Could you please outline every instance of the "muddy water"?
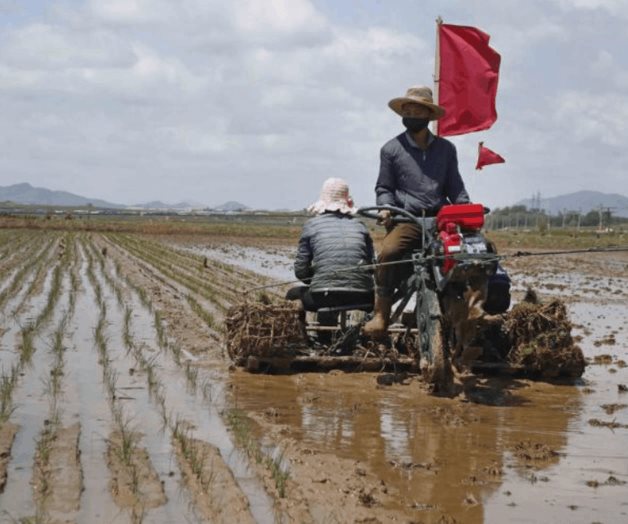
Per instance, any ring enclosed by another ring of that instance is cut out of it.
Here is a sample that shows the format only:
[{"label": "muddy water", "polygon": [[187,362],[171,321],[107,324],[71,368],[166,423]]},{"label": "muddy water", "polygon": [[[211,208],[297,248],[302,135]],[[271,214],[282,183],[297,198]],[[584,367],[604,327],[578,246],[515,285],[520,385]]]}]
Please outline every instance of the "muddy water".
[{"label": "muddy water", "polygon": [[[174,522],[179,519],[186,522],[196,522],[198,518],[190,511],[191,505],[186,492],[180,489],[180,479],[176,478],[174,457],[169,432],[162,421],[156,408],[151,399],[143,372],[136,372],[137,364],[135,360],[126,350],[122,336],[122,328],[124,324],[124,311],[115,299],[112,291],[100,272],[96,278],[104,291],[105,301],[107,305],[107,320],[108,356],[110,364],[118,376],[117,386],[123,411],[126,417],[131,423],[131,427],[143,436],[137,445],[146,448],[152,464],[163,484],[167,500],[166,504],[155,508],[146,509],[145,517],[149,522],[162,523]],[[143,311],[141,305],[129,299],[125,306],[131,306],[137,320]],[[157,351],[147,347],[154,355]]]},{"label": "muddy water", "polygon": [[[154,324],[154,318],[133,292],[126,300],[133,312],[132,323],[134,339],[148,349],[159,355],[159,368],[156,373],[165,393],[167,412],[172,413],[193,424],[191,432],[194,437],[208,442],[217,447],[223,459],[231,470],[238,485],[249,502],[251,513],[257,522],[264,523],[274,522],[275,518],[271,499],[267,496],[256,477],[248,468],[248,462],[243,453],[235,448],[219,413],[223,398],[222,392],[223,384],[212,370],[199,368],[196,382],[211,391],[211,397],[204,407],[203,396],[186,382],[182,369],[175,361],[171,353],[165,353],[158,350],[158,339]],[[177,472],[173,470],[173,474],[165,483],[165,487],[170,493],[169,498],[174,501],[175,489],[171,482],[183,482],[177,476]],[[118,311],[118,319],[113,321],[113,325],[123,325]],[[162,455],[160,462],[165,465],[166,456]],[[177,492],[178,498],[186,496],[184,492]]]},{"label": "muddy water", "polygon": [[[436,523],[444,514],[461,522],[628,522],[628,428],[611,429],[590,424],[590,419],[628,424],[628,406],[608,415],[601,406],[609,404],[628,404],[628,394],[618,391],[619,384],[628,385],[628,370],[618,359],[628,360],[628,309],[624,295],[628,290],[626,278],[605,279],[573,271],[567,274],[558,267],[543,278],[512,274],[518,292],[528,285],[541,286],[542,297],[571,296],[569,311],[586,357],[610,353],[614,365],[589,365],[582,380],[572,386],[518,380],[478,379],[465,398],[443,399],[426,396],[417,383],[378,388],[373,374],[308,374],[284,376],[251,375],[238,371],[232,377],[234,403],[241,409],[257,414],[263,421],[261,435],[274,425],[282,428],[280,434],[297,439],[318,452],[328,452],[365,463],[392,489],[398,491],[398,507],[413,520]],[[602,343],[609,334],[614,334],[614,343]],[[265,256],[260,249],[253,259]],[[280,278],[290,277],[286,271]]]},{"label": "muddy water", "polygon": [[245,269],[254,271],[263,275],[285,281],[294,280],[293,267],[292,260],[296,252],[296,248],[274,248],[267,250],[263,250],[258,248],[234,245],[224,245],[219,247],[203,246],[197,246],[186,248],[191,252],[199,255],[206,256],[211,259],[241,267]]},{"label": "muddy water", "polygon": [[94,329],[98,321],[98,314],[94,291],[87,278],[85,257],[80,269],[81,292],[77,296],[76,314],[71,323],[72,338],[74,343],[69,347],[65,367],[66,408],[76,414],[81,426],[79,446],[81,450],[81,464],[84,490],[81,497],[78,522],[124,522],[129,519],[114,503],[108,486],[110,475],[105,461],[106,441],[113,424],[102,381],[101,369],[94,341]]},{"label": "muddy water", "polygon": [[[26,518],[34,514],[33,494],[31,486],[32,471],[36,445],[40,432],[44,429],[43,422],[48,416],[50,406],[46,383],[50,376],[52,357],[49,351],[53,331],[68,306],[66,300],[62,308],[57,308],[52,318],[34,339],[35,351],[30,362],[23,370],[22,377],[12,399],[16,407],[22,414],[19,421],[20,427],[13,444],[11,459],[8,470],[8,476],[11,480],[0,497],[0,518],[17,519]],[[33,319],[43,310],[50,289],[52,270],[50,270],[46,278],[42,294],[31,298]]]},{"label": "muddy water", "polygon": [[[274,521],[274,514],[271,501],[264,492],[253,473],[248,470],[247,462],[243,454],[234,447],[232,442],[216,406],[221,400],[221,385],[216,383],[212,390],[212,403],[199,410],[201,395],[190,388],[176,363],[168,356],[160,360],[158,374],[164,389],[168,412],[176,412],[183,419],[193,423],[192,436],[208,442],[217,447],[226,463],[230,467],[239,486],[249,501],[252,514],[259,523],[270,523]],[[131,300],[134,305],[133,327],[137,338],[147,344],[155,344],[156,336],[151,316],[147,313],[135,297]],[[216,378],[209,372],[199,369],[198,384],[215,384]],[[182,481],[175,477],[171,480]]]}]

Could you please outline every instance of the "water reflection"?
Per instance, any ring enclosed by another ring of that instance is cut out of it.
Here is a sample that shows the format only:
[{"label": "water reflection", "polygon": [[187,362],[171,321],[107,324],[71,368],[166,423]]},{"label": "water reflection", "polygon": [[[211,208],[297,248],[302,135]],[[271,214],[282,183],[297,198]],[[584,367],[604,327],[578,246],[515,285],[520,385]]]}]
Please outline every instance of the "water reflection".
[{"label": "water reflection", "polygon": [[543,470],[559,463],[566,448],[570,423],[581,410],[581,397],[576,387],[494,380],[482,383],[476,402],[491,400],[487,403],[470,403],[430,397],[421,392],[418,384],[378,389],[372,374],[334,375],[307,374],[286,376],[270,376],[235,373],[232,378],[235,401],[241,409],[262,413],[270,407],[278,414],[273,420],[289,427],[291,436],[302,440],[307,446],[364,462],[383,480],[399,492],[399,507],[423,521],[437,520],[444,512],[463,522],[483,522],[485,514],[485,504],[498,489],[506,472],[515,471],[515,479],[528,483],[531,471]]}]

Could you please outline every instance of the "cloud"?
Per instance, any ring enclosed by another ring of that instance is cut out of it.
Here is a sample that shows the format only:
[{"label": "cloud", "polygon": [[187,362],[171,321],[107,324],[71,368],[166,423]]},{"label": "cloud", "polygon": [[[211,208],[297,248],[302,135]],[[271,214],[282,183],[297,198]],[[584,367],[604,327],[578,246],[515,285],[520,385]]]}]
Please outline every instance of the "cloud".
[{"label": "cloud", "polygon": [[628,6],[624,0],[556,0],[563,10],[568,11],[574,9],[589,11],[598,10],[603,10],[613,15],[617,15],[628,16]]},{"label": "cloud", "polygon": [[[381,145],[400,131],[399,119],[386,107],[389,99],[403,94],[408,86],[431,81],[434,65],[433,17],[427,13],[441,6],[435,2],[385,10],[399,12],[395,19],[368,10],[358,23],[345,3],[332,10],[307,0],[235,0],[231,2],[200,0],[63,0],[42,11],[24,10],[0,28],[0,184],[24,181],[123,202],[194,199],[213,204],[233,198],[253,206],[301,208],[313,199],[325,178],[338,175],[348,180],[357,203],[372,203]],[[586,146],[603,148],[609,172],[628,159],[616,144],[626,139],[625,114],[626,59],[622,54],[627,39],[614,31],[615,42],[598,38],[606,25],[622,25],[610,15],[618,6],[564,1],[518,3],[516,19],[510,2],[484,0],[482,15],[462,1],[450,7],[463,21],[487,30],[503,58],[498,101],[499,120],[491,131],[452,139],[459,149],[460,167],[475,195],[490,205],[505,205],[536,190],[559,192],[561,177],[583,176]],[[473,169],[479,139],[506,157],[508,163],[475,176]],[[598,186],[617,184],[618,179],[609,174]],[[557,175],[550,182],[543,172],[548,167]]]},{"label": "cloud", "polygon": [[592,92],[570,91],[562,94],[557,101],[556,107],[553,117],[556,122],[565,129],[567,134],[566,139],[584,145],[597,142],[614,147],[624,147],[626,138],[628,134],[628,95],[609,92]]}]

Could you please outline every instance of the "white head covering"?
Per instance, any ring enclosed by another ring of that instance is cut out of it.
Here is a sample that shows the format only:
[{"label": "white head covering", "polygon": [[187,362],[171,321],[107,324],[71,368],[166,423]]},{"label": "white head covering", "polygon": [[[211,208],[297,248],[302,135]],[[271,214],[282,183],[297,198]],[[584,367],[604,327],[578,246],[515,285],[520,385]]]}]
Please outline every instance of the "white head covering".
[{"label": "white head covering", "polygon": [[308,211],[317,214],[321,214],[327,211],[335,212],[337,211],[346,214],[351,214],[355,213],[353,201],[349,193],[349,188],[347,183],[343,179],[337,178],[329,178],[323,184],[319,200],[308,207]]}]

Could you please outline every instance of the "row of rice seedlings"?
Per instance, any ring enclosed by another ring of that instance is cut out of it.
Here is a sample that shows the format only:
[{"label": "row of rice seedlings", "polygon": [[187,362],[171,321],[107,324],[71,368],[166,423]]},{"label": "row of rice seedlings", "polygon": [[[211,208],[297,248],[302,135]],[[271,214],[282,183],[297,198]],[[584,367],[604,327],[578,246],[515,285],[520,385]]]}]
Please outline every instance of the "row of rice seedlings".
[{"label": "row of rice seedlings", "polygon": [[50,455],[54,441],[56,440],[61,418],[59,406],[63,374],[65,349],[63,341],[69,319],[74,309],[70,307],[63,315],[53,335],[52,348],[54,355],[53,365],[49,377],[45,383],[50,402],[49,415],[44,428],[41,433],[36,445],[36,455],[35,466],[38,470],[39,483],[37,487],[40,497],[38,504],[38,514],[45,515],[45,509],[46,502],[51,492],[50,478],[51,474],[49,467],[50,461]]},{"label": "row of rice seedlings", "polygon": [[136,236],[132,237],[127,236],[128,240],[138,246],[141,250],[149,253],[156,257],[172,262],[176,262],[176,266],[179,270],[190,274],[190,276],[205,279],[210,278],[214,287],[230,294],[236,294],[241,291],[234,286],[236,282],[240,285],[248,279],[252,278],[252,275],[240,274],[234,275],[235,270],[227,271],[222,270],[223,264],[215,264],[212,259],[211,263],[204,257],[198,256],[188,252],[183,252],[172,247],[155,242],[140,238]]},{"label": "row of rice seedlings", "polygon": [[[173,361],[181,367],[181,350],[178,344],[171,344],[167,336],[166,330],[161,313],[153,308],[152,303],[144,289],[136,285],[121,268],[119,263],[116,259],[114,263],[117,276],[137,295],[143,305],[148,311],[153,313],[153,323],[157,336],[158,345],[163,350],[170,349],[173,355]],[[212,385],[209,379],[200,384],[198,378],[198,368],[192,363],[187,360],[184,369],[188,386],[192,392],[200,391],[205,400],[212,402]],[[212,315],[201,307],[199,303],[189,295],[188,300],[194,312],[211,328],[218,330]],[[131,310],[127,307],[125,310],[123,336],[128,353],[133,347],[130,332]],[[140,366],[147,374],[149,388],[152,392],[153,370],[152,361],[145,361],[140,351],[136,356],[136,360]],[[119,288],[118,284],[112,278],[107,280],[112,287]],[[168,415],[161,413],[164,417]]]},{"label": "row of rice seedlings", "polygon": [[255,460],[256,464],[261,464],[268,469],[274,481],[277,492],[280,498],[284,498],[286,493],[286,485],[290,475],[287,467],[284,462],[284,454],[282,450],[276,449],[271,453],[264,450],[252,433],[250,421],[242,411],[234,407],[227,412],[226,420],[238,444],[245,452],[249,458]]},{"label": "row of rice seedlings", "polygon": [[[218,334],[222,333],[223,328],[222,324],[218,323],[215,319],[214,315],[201,306],[199,302],[189,293],[186,297],[188,302],[190,305],[193,312],[214,332]],[[130,280],[121,269],[118,261],[115,261],[117,274],[122,275],[122,276],[129,286],[137,292],[143,304],[148,307],[152,307],[145,291],[134,284]],[[156,318],[156,325],[159,326],[159,318]]]},{"label": "row of rice seedlings", "polygon": [[197,316],[201,318],[208,327],[214,331],[220,332],[224,329],[222,324],[217,323],[213,315],[202,307],[198,301],[194,299],[193,295],[188,294],[186,298],[191,308]]},{"label": "row of rice seedlings", "polygon": [[[222,333],[223,326],[216,321],[213,314],[202,307],[200,304],[192,295],[188,294],[186,298],[193,312],[212,330],[218,333]],[[137,295],[141,302],[149,311],[153,312],[153,306],[144,288],[135,285],[122,270],[117,259],[114,263],[116,268],[116,272]],[[155,316],[155,323],[159,328],[158,336],[163,342],[163,330],[161,320],[161,316]]]},{"label": "row of rice seedlings", "polygon": [[208,275],[219,284],[226,283],[225,287],[235,293],[240,291],[230,284],[237,282],[240,286],[249,284],[254,285],[259,283],[260,275],[254,272],[229,264],[213,259],[210,260],[206,257],[200,254],[196,254],[188,250],[182,250],[172,246],[150,241],[136,236],[132,238],[137,242],[143,242],[156,252],[160,252],[165,258],[179,260],[179,266],[190,269],[197,268],[197,271]]},{"label": "row of rice seedlings", "polygon": [[173,264],[168,260],[154,255],[147,249],[145,245],[139,247],[131,240],[126,237],[121,238],[116,237],[120,247],[156,268],[160,272],[169,278],[212,302],[219,311],[224,312],[228,309],[229,298],[233,301],[234,296],[233,292],[227,292],[219,289],[207,279],[198,278],[197,276],[191,276],[180,267]]},{"label": "row of rice seedlings", "polygon": [[[171,342],[166,335],[165,323],[162,316],[161,312],[153,307],[145,292],[143,293],[138,293],[140,299],[147,309],[153,313],[153,324],[157,337],[158,347],[164,351],[171,351],[177,364],[180,365],[181,361],[181,349],[179,345]],[[122,290],[115,282],[112,276],[106,268],[102,255],[102,251],[93,249],[89,252],[99,259],[102,272],[105,281],[117,297],[122,297]],[[130,312],[127,308],[125,312],[125,321],[130,319]],[[117,266],[116,271],[121,274],[121,269]],[[135,285],[133,288],[136,292],[140,289]],[[119,302],[121,307],[124,303]],[[130,284],[130,279],[126,281]]]},{"label": "row of rice seedlings", "polygon": [[166,401],[163,390],[156,372],[156,365],[157,355],[150,359],[146,358],[139,345],[135,344],[131,331],[131,319],[132,311],[130,307],[125,307],[124,320],[122,339],[127,352],[132,354],[140,370],[145,373],[150,397],[157,405],[160,409],[160,413],[162,420],[162,424],[164,428],[168,425],[168,415],[166,409]]},{"label": "row of rice seedlings", "polygon": [[29,250],[24,253],[24,257],[20,261],[21,265],[19,270],[13,277],[11,282],[0,294],[0,308],[11,297],[15,295],[22,286],[27,277],[31,274],[33,270],[39,266],[48,255],[55,239],[49,239],[42,248],[38,243],[34,243]]},{"label": "row of rice seedlings", "polygon": [[[100,309],[100,314],[94,335],[103,371],[103,380],[112,409],[112,415],[120,437],[120,443],[113,442],[109,443],[126,469],[131,481],[131,490],[138,503],[133,506],[131,518],[133,522],[142,522],[145,509],[141,501],[143,496],[139,488],[141,480],[137,466],[133,458],[138,449],[139,435],[132,427],[130,419],[126,417],[117,391],[118,371],[112,367],[108,352],[108,341],[104,334],[107,309],[102,287],[93,271],[94,253],[91,244],[83,245],[88,264],[92,264],[92,270],[91,275],[88,268],[88,278],[95,291],[96,300]],[[160,399],[162,418],[165,411],[165,398],[159,387],[154,370],[154,361],[145,361],[143,366],[147,371],[149,386],[149,393],[155,398]],[[126,345],[131,341],[130,328],[131,311],[126,307],[124,316],[123,341]],[[106,270],[104,263],[101,267],[105,283],[111,287],[115,286],[114,279],[104,277]],[[121,290],[116,291],[112,289],[116,296],[122,296]]]},{"label": "row of rice seedlings", "polygon": [[[99,361],[102,367],[103,381],[111,407],[112,417],[120,436],[120,443],[109,442],[131,478],[131,490],[135,498],[140,502],[142,495],[139,488],[140,476],[133,458],[138,448],[138,434],[132,428],[131,422],[125,414],[117,393],[118,373],[116,369],[111,366],[108,350],[108,341],[105,333],[107,309],[101,287],[93,272],[93,260],[87,252],[88,267],[92,263],[92,273],[88,272],[88,278],[95,291],[96,301],[100,311],[98,322],[94,331],[94,339],[99,356]],[[141,522],[143,518],[143,509],[139,508],[139,514],[135,504],[132,513],[132,522]]]},{"label": "row of rice seedlings", "polygon": [[122,307],[124,307],[124,298],[120,288],[114,285],[113,278],[110,273],[106,271],[105,264],[105,259],[103,251],[98,251],[93,243],[94,242],[88,242],[88,249],[90,249],[90,252],[97,262],[98,262],[101,273],[109,286],[113,291],[116,297],[118,304]]},{"label": "row of rice seedlings", "polygon": [[156,250],[161,250],[164,256],[175,257],[178,261],[181,268],[190,269],[197,268],[197,276],[204,279],[208,278],[219,287],[228,293],[231,299],[236,298],[243,290],[255,285],[259,285],[260,281],[270,280],[260,275],[242,268],[220,262],[215,259],[209,259],[205,256],[159,244],[152,243]]},{"label": "row of rice seedlings", "polygon": [[19,350],[20,356],[18,362],[12,366],[8,372],[3,372],[0,378],[0,423],[6,421],[14,410],[12,403],[12,395],[17,382],[18,377],[22,373],[24,366],[30,362],[35,351],[34,338],[49,318],[61,294],[61,282],[62,276],[60,266],[56,266],[53,272],[51,286],[47,298],[46,304],[34,321],[30,322],[21,328]]},{"label": "row of rice seedlings", "polygon": [[115,273],[116,276],[124,281],[125,283],[138,297],[143,306],[147,308],[149,312],[152,312],[153,306],[148,294],[145,289],[135,284],[122,269],[121,264],[118,259],[114,259],[113,262]]},{"label": "row of rice seedlings", "polygon": [[0,250],[0,289],[4,289],[9,283],[14,274],[22,264],[25,259],[25,253],[36,248],[40,244],[32,241],[32,235],[16,236],[15,237],[16,240],[5,245],[4,249]]},{"label": "row of rice seedlings", "polygon": [[[151,359],[146,358],[139,345],[134,342],[131,332],[132,312],[131,307],[125,307],[122,338],[128,353],[132,354],[138,366],[146,374],[147,386],[152,398],[160,409],[161,416],[165,427],[169,425],[169,415],[166,410],[166,402],[162,387],[156,371],[156,356]],[[173,360],[177,366],[181,367],[181,350],[177,344],[170,344],[162,317],[161,312],[153,309],[151,304],[148,310],[153,312],[153,326],[155,330],[159,347],[163,350],[171,349]],[[185,367],[186,378],[191,389],[196,390],[198,379],[198,369],[188,361]],[[112,277],[106,281],[113,289],[121,293],[120,287]],[[140,300],[144,303],[148,298],[139,296]]]},{"label": "row of rice seedlings", "polygon": [[[169,429],[172,437],[174,431],[170,416],[167,410],[166,398],[157,369],[157,356],[148,359],[142,350],[141,345],[135,343],[132,333],[132,309],[128,306],[124,308],[122,339],[127,353],[132,355],[138,367],[145,375],[150,399],[157,407],[161,417],[163,430]],[[121,435],[121,444],[117,451],[122,462],[128,467],[134,487],[139,481],[132,459],[137,443],[136,438],[137,434],[130,429],[129,421],[124,419],[121,406],[116,400],[112,376],[118,377],[115,372],[108,372],[108,386],[110,390],[109,395],[114,405],[113,417],[117,424]],[[103,353],[106,347],[106,341],[102,335],[103,323],[99,322],[97,329],[97,344],[101,349]],[[105,281],[115,294],[122,293],[120,286],[111,275]],[[167,347],[167,338],[159,315],[155,327],[156,331],[161,330],[159,337]],[[195,462],[192,466],[194,471],[198,471],[198,467]],[[107,272],[106,266],[102,265],[103,272]],[[100,355],[102,360],[106,361],[104,355]]]},{"label": "row of rice seedlings", "polygon": [[61,295],[63,270],[60,264],[56,265],[53,271],[51,285],[44,307],[35,320],[25,325],[20,331],[21,342],[20,343],[20,364],[24,365],[29,363],[35,350],[34,341],[35,336],[49,319]]},{"label": "row of rice seedlings", "polygon": [[80,286],[79,265],[78,260],[77,239],[75,234],[71,234],[70,239],[68,252],[69,252],[68,256],[72,261],[72,265],[69,272],[70,278],[69,304],[69,308],[71,312],[69,316],[71,316],[76,306],[76,300],[78,291]]},{"label": "row of rice seedlings", "polygon": [[50,268],[50,262],[52,259],[52,249],[46,257],[32,264],[32,269],[31,273],[34,273],[28,285],[19,302],[11,313],[14,318],[19,314],[31,298],[40,292],[42,287],[44,286],[45,280],[48,276],[48,272]]},{"label": "row of rice seedlings", "polygon": [[0,374],[0,428],[9,419],[15,408],[12,402],[12,395],[18,379],[20,371],[20,367],[19,364],[14,364],[10,369],[5,371],[4,368]]},{"label": "row of rice seedlings", "polygon": [[[142,345],[135,343],[132,333],[132,311],[130,307],[124,309],[122,339],[128,354],[132,354],[139,368],[145,375],[151,400],[158,409],[162,418],[163,428],[169,430],[173,444],[177,446],[206,497],[212,497],[212,486],[215,479],[215,473],[207,463],[208,458],[191,433],[192,424],[179,416],[175,416],[167,410],[166,398],[157,367],[155,358],[147,358],[142,350]],[[211,402],[211,384],[207,383],[199,385],[198,370],[191,362],[186,362],[184,369],[189,388],[195,391],[201,390],[205,399]],[[168,340],[166,329],[161,323],[161,315],[158,315],[154,327],[156,332],[161,332],[156,339]],[[285,481],[279,473],[284,470],[277,469],[276,475],[279,492],[283,494],[285,490]],[[126,281],[121,271],[118,275],[118,282],[113,279],[107,281],[118,287],[121,281]],[[173,361],[178,367],[183,366],[180,360],[173,352]]]},{"label": "row of rice seedlings", "polygon": [[200,446],[196,445],[195,439],[191,435],[188,422],[181,419],[176,419],[171,427],[172,437],[173,441],[177,444],[183,457],[189,465],[192,472],[205,495],[212,500],[212,486],[216,478],[216,474],[213,468],[207,468],[207,455]]},{"label": "row of rice seedlings", "polygon": [[34,232],[29,232],[21,230],[16,231],[12,230],[10,231],[4,231],[6,234],[5,242],[0,250],[0,256],[3,265],[9,262],[14,258],[21,256],[21,252],[30,245],[34,244],[33,240],[36,235]]}]

